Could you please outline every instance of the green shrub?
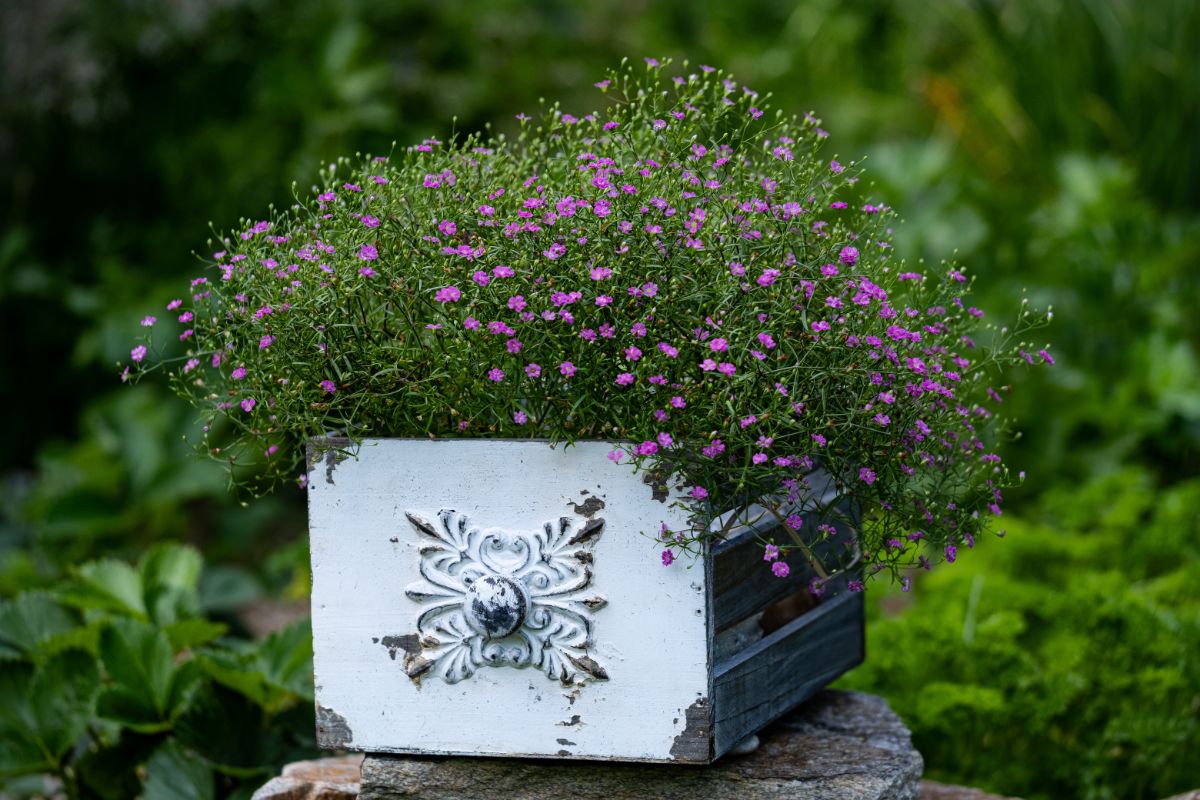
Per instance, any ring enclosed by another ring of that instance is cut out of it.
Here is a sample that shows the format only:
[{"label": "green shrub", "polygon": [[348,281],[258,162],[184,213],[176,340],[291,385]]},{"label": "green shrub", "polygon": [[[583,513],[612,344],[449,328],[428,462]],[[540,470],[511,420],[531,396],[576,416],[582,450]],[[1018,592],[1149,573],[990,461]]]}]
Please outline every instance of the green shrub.
[{"label": "green shrub", "polygon": [[257,643],[229,638],[224,624],[202,617],[197,587],[202,565],[195,549],[169,543],[149,550],[135,565],[115,560],[91,561],[48,591],[28,591],[0,604],[0,756],[0,790],[5,790],[4,779],[41,775],[41,780],[11,783],[6,791],[22,793],[57,784],[69,798],[188,798],[245,797],[286,762],[313,752],[311,634],[306,622],[294,624]]},{"label": "green shrub", "polygon": [[[1128,469],[1072,492],[1064,488],[1049,492],[1036,517],[1009,521],[1010,542],[982,546],[976,557],[922,578],[907,610],[891,617],[875,609],[868,627],[868,661],[846,679],[849,686],[883,693],[911,727],[932,777],[1032,798],[1159,798],[1200,785],[1200,660],[1200,557],[1200,479],[1155,494],[1146,474]],[[897,602],[885,597],[882,608]]]}]

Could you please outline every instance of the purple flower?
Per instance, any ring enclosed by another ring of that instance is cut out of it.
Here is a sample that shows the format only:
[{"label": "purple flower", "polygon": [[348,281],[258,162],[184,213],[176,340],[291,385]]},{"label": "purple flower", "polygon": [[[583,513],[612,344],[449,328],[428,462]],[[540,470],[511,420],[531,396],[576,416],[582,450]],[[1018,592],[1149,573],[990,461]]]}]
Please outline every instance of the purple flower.
[{"label": "purple flower", "polygon": [[266,349],[272,345],[274,341],[274,337],[270,335],[265,335],[260,338],[258,346],[260,350]]},{"label": "purple flower", "polygon": [[435,295],[435,301],[442,303],[455,302],[461,298],[461,291],[455,286],[451,285],[438,290]]},{"label": "purple flower", "polygon": [[358,256],[359,259],[367,261],[372,261],[378,259],[378,252],[374,245],[367,244],[363,244],[360,249]]},{"label": "purple flower", "polygon": [[852,246],[847,246],[842,248],[839,254],[839,258],[842,263],[848,266],[854,266],[857,262],[859,258],[859,253],[858,249]]},{"label": "purple flower", "polygon": [[537,363],[531,363],[524,368],[524,372],[529,378],[534,379],[540,377],[542,369]]},{"label": "purple flower", "polygon": [[708,497],[709,495],[708,491],[703,486],[695,485],[690,492],[690,496],[697,500],[702,500]]},{"label": "purple flower", "polygon": [[247,374],[247,370],[243,366],[239,366],[232,371],[230,377],[234,380],[241,380],[245,378]]},{"label": "purple flower", "polygon": [[658,445],[655,441],[647,440],[634,447],[635,454],[642,456],[647,456],[655,454],[658,450]]},{"label": "purple flower", "polygon": [[615,463],[619,463],[624,454],[620,449],[614,449],[607,454],[608,459]]},{"label": "purple flower", "polygon": [[576,367],[571,362],[567,361],[560,364],[559,371],[565,377],[570,378],[577,372]]},{"label": "purple flower", "polygon": [[495,382],[502,382],[506,374],[500,368],[492,368],[487,374],[488,379]]},{"label": "purple flower", "polygon": [[168,303],[166,307],[167,309],[172,311],[178,309],[182,304],[182,299],[174,299]]},{"label": "purple flower", "polygon": [[131,350],[131,359],[135,362],[141,362],[147,354],[147,348],[143,345],[138,345]]},{"label": "purple flower", "polygon": [[327,379],[320,382],[319,385],[324,391],[331,395],[336,394],[337,388],[334,382]]},{"label": "purple flower", "polygon": [[635,381],[635,377],[632,373],[626,372],[622,372],[617,377],[615,381],[616,384],[622,386],[627,386],[633,384]]},{"label": "purple flower", "polygon": [[242,400],[240,405],[244,412],[249,412],[256,406],[256,401],[253,397],[249,397]]},{"label": "purple flower", "polygon": [[678,396],[674,396],[670,399],[670,403],[674,408],[681,409],[687,406],[686,402],[683,397]]},{"label": "purple flower", "polygon": [[527,415],[522,411],[517,410],[513,415],[513,422],[519,425],[524,425],[528,420]]},{"label": "purple flower", "polygon": [[869,485],[873,484],[876,479],[876,473],[868,468],[865,467],[860,469],[859,474],[860,480]]},{"label": "purple flower", "polygon": [[715,352],[725,352],[728,348],[728,343],[726,339],[722,338],[715,338],[710,343],[710,349]]},{"label": "purple flower", "polygon": [[956,546],[952,544],[948,544],[945,548],[945,556],[948,563],[954,563],[957,557],[957,550]]},{"label": "purple flower", "polygon": [[675,561],[675,557],[672,551],[668,549],[662,550],[661,559],[663,566],[669,566]]},{"label": "purple flower", "polygon": [[767,544],[764,549],[764,555],[763,559],[768,562],[777,560],[779,556],[779,550],[777,546],[773,544]]},{"label": "purple flower", "polygon": [[150,315],[146,315],[142,320],[140,324],[144,327],[150,327],[154,325],[157,321],[155,317]]},{"label": "purple flower", "polygon": [[719,372],[727,376],[733,376],[736,372],[736,368],[734,364],[727,362],[721,362],[717,368]]},{"label": "purple flower", "polygon": [[811,439],[820,447],[824,447],[827,443],[826,437],[818,433],[813,433]]},{"label": "purple flower", "polygon": [[776,561],[771,566],[772,573],[779,578],[784,578],[788,576],[790,572],[790,569],[787,563],[782,561]]},{"label": "purple flower", "polygon": [[788,516],[785,522],[788,527],[794,530],[798,530],[802,528],[804,523],[803,517],[797,514],[793,514]]}]

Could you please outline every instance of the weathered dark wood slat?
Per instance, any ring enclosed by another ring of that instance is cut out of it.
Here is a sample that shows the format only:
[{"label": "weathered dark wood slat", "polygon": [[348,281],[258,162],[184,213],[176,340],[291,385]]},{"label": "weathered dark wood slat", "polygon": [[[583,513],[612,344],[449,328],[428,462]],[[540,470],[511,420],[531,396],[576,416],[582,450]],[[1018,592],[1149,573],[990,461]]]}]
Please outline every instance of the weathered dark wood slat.
[{"label": "weathered dark wood slat", "polygon": [[[764,562],[762,546],[753,532],[749,532],[715,546],[712,551],[713,564],[714,628],[718,633],[756,613],[771,604],[805,588],[815,573],[805,557],[796,551],[787,559],[791,570],[786,578],[777,578],[771,574],[769,565]],[[845,552],[844,542],[849,538],[849,528],[842,522],[835,523],[838,533],[836,537],[823,541],[816,541],[818,520],[815,515],[805,515],[804,533],[814,553],[823,563],[828,564],[841,552]],[[788,534],[780,533],[776,538],[780,543],[788,540]]]},{"label": "weathered dark wood slat", "polygon": [[715,667],[714,680],[714,757],[719,757],[743,739],[783,715],[841,674],[862,662],[865,654],[863,597],[861,593],[843,592]]}]

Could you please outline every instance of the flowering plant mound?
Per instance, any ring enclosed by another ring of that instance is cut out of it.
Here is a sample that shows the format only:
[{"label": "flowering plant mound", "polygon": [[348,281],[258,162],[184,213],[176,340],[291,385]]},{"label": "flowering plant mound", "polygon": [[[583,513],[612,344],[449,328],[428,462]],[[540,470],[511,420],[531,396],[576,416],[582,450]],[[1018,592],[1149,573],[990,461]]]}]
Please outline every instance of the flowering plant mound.
[{"label": "flowering plant mound", "polygon": [[[877,569],[954,558],[997,514],[1011,475],[991,448],[998,425],[990,407],[1002,399],[986,378],[997,364],[1052,361],[1046,350],[1031,356],[1018,337],[1045,320],[1023,309],[1012,328],[991,328],[991,347],[978,348],[972,338],[983,314],[965,301],[970,282],[958,268],[909,270],[891,254],[891,208],[862,194],[856,168],[818,155],[825,133],[811,115],[788,118],[717,69],[668,77],[669,65],[649,59],[644,75],[626,66],[598,84],[608,108],[578,118],[553,105],[537,121],[523,115],[517,138],[474,136],[446,143],[430,139],[401,153],[331,165],[309,199],[227,237],[185,299],[170,302],[187,353],[177,358],[155,349],[153,335],[131,352],[136,374],[161,367],[211,424],[224,419],[237,430],[233,444],[211,452],[234,466],[251,462],[279,479],[303,472],[303,440],[335,430],[350,436],[541,437],[560,443],[589,438],[617,441],[609,458],[655,475],[684,479],[694,523],[687,531],[659,530],[665,564],[720,532],[708,524],[723,510],[762,505],[782,523],[763,553],[776,575],[787,575],[789,556],[812,556],[811,543],[834,532],[827,523],[801,537],[797,502],[813,469],[822,468],[861,512],[856,551]],[[802,509],[833,517],[844,502]],[[817,564],[818,575],[829,575],[837,565]]]}]

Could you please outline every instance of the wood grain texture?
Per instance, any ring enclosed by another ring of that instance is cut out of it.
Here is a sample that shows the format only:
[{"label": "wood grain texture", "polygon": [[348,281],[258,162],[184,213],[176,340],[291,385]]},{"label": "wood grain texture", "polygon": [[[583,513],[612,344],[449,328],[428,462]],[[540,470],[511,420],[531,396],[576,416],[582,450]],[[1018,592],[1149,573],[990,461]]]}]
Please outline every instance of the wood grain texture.
[{"label": "wood grain texture", "polygon": [[743,739],[783,715],[849,669],[861,663],[865,656],[863,594],[844,591],[826,599],[816,608],[715,667],[713,698],[714,726],[714,756],[719,757]]}]

